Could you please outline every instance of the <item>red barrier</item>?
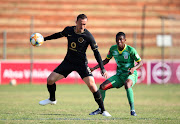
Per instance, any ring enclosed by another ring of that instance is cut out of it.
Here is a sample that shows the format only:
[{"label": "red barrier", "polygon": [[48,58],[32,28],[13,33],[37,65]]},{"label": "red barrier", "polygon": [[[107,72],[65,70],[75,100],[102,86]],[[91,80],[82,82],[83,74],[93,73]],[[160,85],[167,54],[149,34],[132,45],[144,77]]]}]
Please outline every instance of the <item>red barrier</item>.
[{"label": "red barrier", "polygon": [[[162,65],[161,62],[155,61],[153,62],[149,61],[145,61],[143,67],[139,69],[138,70],[138,81],[137,83],[151,84],[151,83],[155,84],[168,83],[180,83],[180,61],[172,62],[166,62]],[[10,80],[15,79],[16,79],[18,85],[19,84],[26,84],[30,83],[30,66],[31,66],[30,62],[23,62],[19,61],[19,62],[6,61],[2,61],[1,63],[0,61],[0,84],[9,84]],[[35,62],[33,63],[32,76],[32,83],[35,84],[37,83],[44,84],[46,83],[46,80],[49,75],[60,63],[56,62]],[[83,82],[78,73],[74,72],[72,72],[72,73],[68,75],[68,77],[57,82],[59,84],[64,84],[64,83],[68,84],[83,83]],[[111,62],[104,66],[108,72],[109,77],[115,74],[116,72],[116,64],[115,62]],[[101,83],[106,80],[101,76],[99,68],[92,73],[97,83]],[[88,64],[90,68],[91,67],[92,67],[98,63],[95,62],[91,62]]]}]

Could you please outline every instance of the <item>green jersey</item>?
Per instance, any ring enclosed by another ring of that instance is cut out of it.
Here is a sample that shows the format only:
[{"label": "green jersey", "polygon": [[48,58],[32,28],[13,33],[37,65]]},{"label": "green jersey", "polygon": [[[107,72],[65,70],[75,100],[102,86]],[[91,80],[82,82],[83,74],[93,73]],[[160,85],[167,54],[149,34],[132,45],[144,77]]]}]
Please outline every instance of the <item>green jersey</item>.
[{"label": "green jersey", "polygon": [[111,46],[111,47],[107,56],[107,59],[111,59],[113,56],[117,64],[117,75],[119,75],[123,73],[127,73],[130,71],[127,69],[134,67],[135,65],[135,61],[137,62],[141,61],[141,59],[137,52],[134,48],[130,46],[125,44],[125,46],[123,50],[121,51],[118,50],[118,46],[116,45]]}]

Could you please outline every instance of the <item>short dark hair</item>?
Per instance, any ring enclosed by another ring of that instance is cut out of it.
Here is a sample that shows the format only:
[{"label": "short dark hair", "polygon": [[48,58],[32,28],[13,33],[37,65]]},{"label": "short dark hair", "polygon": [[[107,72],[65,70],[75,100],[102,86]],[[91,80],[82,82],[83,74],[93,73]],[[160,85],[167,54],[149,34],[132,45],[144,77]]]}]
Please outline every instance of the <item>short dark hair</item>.
[{"label": "short dark hair", "polygon": [[124,36],[125,39],[126,37],[126,36],[124,32],[118,32],[116,35],[116,39],[118,36],[122,36],[120,35]]},{"label": "short dark hair", "polygon": [[79,18],[84,19],[86,19],[88,17],[84,14],[79,14],[77,17],[77,22]]}]

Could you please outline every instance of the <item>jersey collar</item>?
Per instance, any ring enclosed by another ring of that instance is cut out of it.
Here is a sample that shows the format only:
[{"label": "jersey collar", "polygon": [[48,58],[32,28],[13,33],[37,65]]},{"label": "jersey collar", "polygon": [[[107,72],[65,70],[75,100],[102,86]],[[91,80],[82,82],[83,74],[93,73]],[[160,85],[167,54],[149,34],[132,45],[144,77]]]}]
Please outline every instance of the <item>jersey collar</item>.
[{"label": "jersey collar", "polygon": [[85,32],[85,30],[81,33],[77,33],[76,30],[76,25],[74,28],[74,32],[77,34],[81,34]]},{"label": "jersey collar", "polygon": [[125,46],[123,50],[121,52],[118,48],[117,46],[117,48],[119,53],[119,54],[123,54],[121,53],[126,49],[127,45],[125,43]]}]

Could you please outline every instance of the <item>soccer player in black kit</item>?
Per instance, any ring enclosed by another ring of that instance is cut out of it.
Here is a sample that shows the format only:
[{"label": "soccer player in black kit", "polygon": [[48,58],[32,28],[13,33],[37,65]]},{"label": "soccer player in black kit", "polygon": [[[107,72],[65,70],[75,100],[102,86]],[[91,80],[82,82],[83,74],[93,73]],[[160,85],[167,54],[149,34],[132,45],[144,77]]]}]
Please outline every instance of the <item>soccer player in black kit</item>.
[{"label": "soccer player in black kit", "polygon": [[67,53],[64,59],[60,65],[51,73],[47,79],[47,88],[50,94],[50,96],[48,99],[40,101],[39,103],[40,105],[55,104],[57,103],[55,96],[56,86],[55,82],[61,79],[65,78],[73,71],[74,71],[78,72],[84,82],[86,83],[90,90],[93,94],[95,100],[99,106],[101,110],[101,114],[104,116],[111,116],[105,109],[101,95],[95,83],[94,78],[89,67],[86,65],[88,64],[86,54],[86,50],[89,44],[94,53],[94,55],[100,67],[102,76],[106,77],[107,79],[107,73],[103,65],[101,57],[99,53],[97,43],[96,43],[94,38],[90,32],[86,29],[87,20],[88,20],[86,15],[85,14],[81,14],[77,16],[76,25],[77,26],[69,26],[67,27],[61,32],[56,33],[51,35],[44,38],[44,41],[55,39],[63,37],[67,37],[68,43],[68,48]]}]

